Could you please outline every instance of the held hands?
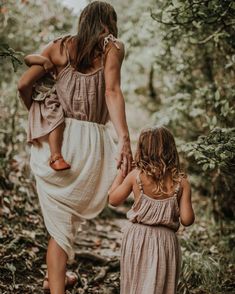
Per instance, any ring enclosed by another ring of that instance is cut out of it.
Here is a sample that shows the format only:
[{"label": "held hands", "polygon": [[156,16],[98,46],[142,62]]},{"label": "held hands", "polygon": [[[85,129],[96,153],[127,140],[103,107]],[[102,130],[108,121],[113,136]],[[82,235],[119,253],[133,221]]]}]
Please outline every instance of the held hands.
[{"label": "held hands", "polygon": [[121,139],[119,142],[119,154],[117,159],[117,169],[121,168],[122,176],[124,177],[132,170],[132,166],[133,160],[131,148],[130,141],[129,137],[128,137]]}]

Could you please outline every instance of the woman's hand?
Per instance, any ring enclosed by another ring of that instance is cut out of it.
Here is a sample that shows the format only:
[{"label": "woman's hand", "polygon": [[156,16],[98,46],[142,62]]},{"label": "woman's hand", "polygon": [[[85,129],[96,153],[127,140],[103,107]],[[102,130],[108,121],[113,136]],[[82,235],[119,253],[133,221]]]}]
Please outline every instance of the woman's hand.
[{"label": "woman's hand", "polygon": [[132,170],[132,166],[133,160],[131,148],[130,141],[129,137],[126,137],[119,140],[119,152],[117,160],[117,167],[118,169],[121,168],[122,174],[123,178],[124,177]]}]

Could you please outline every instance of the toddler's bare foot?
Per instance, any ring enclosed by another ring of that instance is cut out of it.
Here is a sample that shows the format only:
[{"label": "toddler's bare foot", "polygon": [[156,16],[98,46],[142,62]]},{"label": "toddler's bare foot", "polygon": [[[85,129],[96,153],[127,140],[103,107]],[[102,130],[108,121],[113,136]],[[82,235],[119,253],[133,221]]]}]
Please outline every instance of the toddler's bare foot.
[{"label": "toddler's bare foot", "polygon": [[66,162],[61,154],[54,154],[56,155],[52,155],[50,161],[50,167],[55,170],[58,171],[69,169],[71,168],[70,164],[69,164]]}]

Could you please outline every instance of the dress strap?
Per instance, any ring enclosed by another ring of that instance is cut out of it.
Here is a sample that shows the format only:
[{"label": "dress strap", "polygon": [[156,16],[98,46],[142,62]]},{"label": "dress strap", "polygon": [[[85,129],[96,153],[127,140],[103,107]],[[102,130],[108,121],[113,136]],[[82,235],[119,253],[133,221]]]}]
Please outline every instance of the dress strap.
[{"label": "dress strap", "polygon": [[136,179],[136,183],[137,183],[142,194],[144,193],[143,186],[140,176],[140,174],[141,172],[137,174]]},{"label": "dress strap", "polygon": [[110,41],[113,42],[113,43],[118,50],[120,50],[120,48],[118,44],[117,43],[117,38],[116,38],[111,34],[110,34],[104,38],[103,47],[102,61],[102,66],[104,66],[105,55],[105,51],[106,47]]},{"label": "dress strap", "polygon": [[117,43],[117,38],[116,38],[111,34],[110,34],[104,38],[103,49],[104,52],[107,45],[109,42],[110,41],[112,41],[116,47],[116,48],[120,50],[120,48],[118,44]]}]

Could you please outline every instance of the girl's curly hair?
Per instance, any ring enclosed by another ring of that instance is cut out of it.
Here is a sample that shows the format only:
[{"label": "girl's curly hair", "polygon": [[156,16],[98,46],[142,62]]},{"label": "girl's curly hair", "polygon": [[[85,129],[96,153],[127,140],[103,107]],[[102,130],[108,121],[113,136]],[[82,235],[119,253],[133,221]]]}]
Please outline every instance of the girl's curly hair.
[{"label": "girl's curly hair", "polygon": [[156,195],[165,194],[166,196],[167,193],[164,188],[164,181],[166,175],[170,175],[174,184],[178,183],[181,176],[184,176],[180,169],[180,165],[179,158],[174,138],[170,131],[164,126],[145,129],[141,132],[138,142],[135,157],[135,162],[137,169],[149,176],[153,179],[156,184],[156,188],[152,191]]}]

